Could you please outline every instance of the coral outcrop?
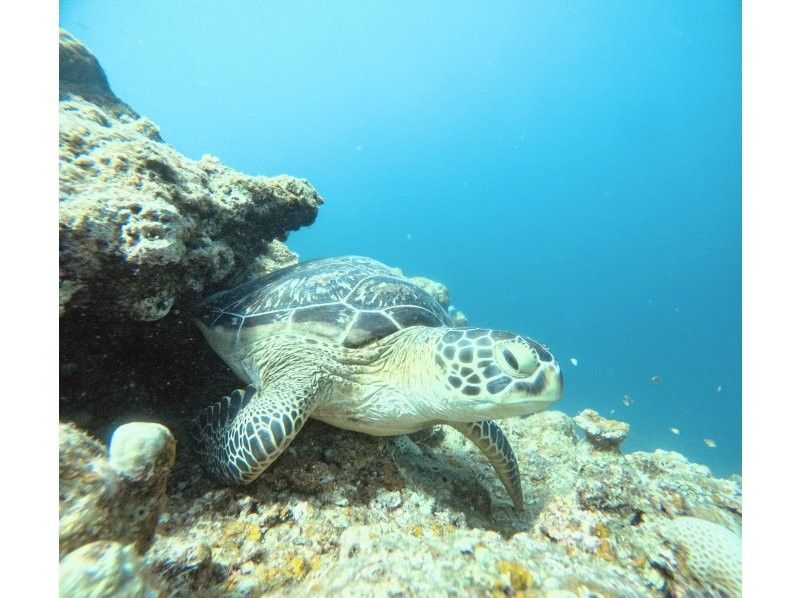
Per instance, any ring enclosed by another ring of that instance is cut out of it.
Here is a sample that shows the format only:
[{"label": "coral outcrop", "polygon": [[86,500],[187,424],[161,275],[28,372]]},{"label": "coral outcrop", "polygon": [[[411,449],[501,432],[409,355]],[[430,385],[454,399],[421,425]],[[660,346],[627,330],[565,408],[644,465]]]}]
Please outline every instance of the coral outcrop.
[{"label": "coral outcrop", "polygon": [[114,96],[96,59],[67,32],[61,32],[60,147],[61,311],[102,309],[104,314],[135,320],[156,320],[165,316],[176,303],[222,284],[230,286],[243,280],[259,257],[269,252],[271,241],[285,238],[287,232],[313,222],[322,199],[307,181],[287,176],[259,177],[240,174],[208,155],[197,161],[187,158],[162,141],[154,123],[136,113]]},{"label": "coral outcrop", "polygon": [[143,553],[149,546],[162,508],[168,475],[175,461],[175,441],[169,430],[159,424],[137,422],[123,425],[115,431],[108,454],[101,444],[71,424],[60,425],[59,491],[60,505],[60,553],[62,557],[83,545],[96,540],[116,541],[123,545],[134,544],[137,551]]},{"label": "coral outcrop", "polygon": [[595,410],[589,409],[583,409],[574,419],[576,424],[585,431],[587,439],[597,450],[617,450],[629,433],[630,426],[625,422],[607,419],[602,417]]},{"label": "coral outcrop", "polygon": [[[203,349],[192,349],[197,341],[188,315],[201,297],[297,261],[297,257],[282,242],[290,231],[313,222],[323,199],[306,180],[284,175],[270,177],[245,175],[228,167],[212,156],[191,160],[163,141],[155,124],[115,96],[98,61],[86,47],[66,31],[60,31],[59,170],[61,414],[106,438],[118,420],[164,418],[163,405],[183,413],[182,401],[196,395],[197,372],[218,369],[218,360]],[[231,378],[221,375],[219,391],[230,392]],[[174,366],[169,371],[162,366],[168,360]],[[164,394],[179,398],[165,401]]]}]

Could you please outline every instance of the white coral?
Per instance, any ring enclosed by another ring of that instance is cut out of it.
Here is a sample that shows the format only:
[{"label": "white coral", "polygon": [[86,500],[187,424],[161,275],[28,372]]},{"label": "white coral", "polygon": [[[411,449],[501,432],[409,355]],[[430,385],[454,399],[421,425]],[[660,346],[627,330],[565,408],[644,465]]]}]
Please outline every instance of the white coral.
[{"label": "white coral", "polygon": [[127,478],[140,479],[147,477],[156,471],[168,471],[174,462],[175,454],[175,441],[170,431],[165,427],[159,424],[142,422],[131,422],[116,429],[112,436],[109,448],[109,462],[115,470]]},{"label": "white coral", "polygon": [[678,517],[670,522],[664,531],[664,535],[677,549],[691,575],[705,587],[725,593],[730,596],[737,597],[741,596],[741,539],[737,534],[722,526],[705,520],[692,517]]}]

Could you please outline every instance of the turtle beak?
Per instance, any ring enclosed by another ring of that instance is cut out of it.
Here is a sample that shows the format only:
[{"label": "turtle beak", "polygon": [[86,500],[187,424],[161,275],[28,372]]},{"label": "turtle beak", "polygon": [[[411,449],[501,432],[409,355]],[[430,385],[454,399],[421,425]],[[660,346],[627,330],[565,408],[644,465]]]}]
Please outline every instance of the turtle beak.
[{"label": "turtle beak", "polygon": [[563,376],[561,368],[557,362],[553,362],[553,367],[549,368],[544,374],[548,377],[548,387],[550,390],[549,395],[553,398],[549,399],[551,403],[556,402],[561,400],[563,396]]},{"label": "turtle beak", "polygon": [[558,363],[554,361],[541,365],[536,375],[526,380],[519,380],[515,382],[509,394],[503,398],[503,402],[510,410],[520,415],[528,415],[545,409],[562,398],[563,394],[563,376]]}]

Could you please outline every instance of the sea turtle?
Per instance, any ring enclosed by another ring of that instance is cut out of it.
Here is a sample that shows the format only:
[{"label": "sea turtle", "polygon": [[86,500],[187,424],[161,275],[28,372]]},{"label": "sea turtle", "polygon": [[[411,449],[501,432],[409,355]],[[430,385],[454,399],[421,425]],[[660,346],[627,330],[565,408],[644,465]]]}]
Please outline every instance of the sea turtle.
[{"label": "sea turtle", "polygon": [[448,424],[473,441],[490,461],[517,508],[522,508],[523,498],[516,458],[499,426],[489,419],[525,415],[540,411],[562,396],[562,376],[558,363],[544,345],[515,333],[478,328],[454,328],[452,317],[429,293],[386,265],[366,257],[350,256],[315,260],[293,265],[207,298],[194,319],[213,349],[247,385],[202,411],[193,421],[193,439],[207,469],[224,483],[250,484],[284,451],[309,417],[342,428],[379,436],[408,434],[436,424]]}]

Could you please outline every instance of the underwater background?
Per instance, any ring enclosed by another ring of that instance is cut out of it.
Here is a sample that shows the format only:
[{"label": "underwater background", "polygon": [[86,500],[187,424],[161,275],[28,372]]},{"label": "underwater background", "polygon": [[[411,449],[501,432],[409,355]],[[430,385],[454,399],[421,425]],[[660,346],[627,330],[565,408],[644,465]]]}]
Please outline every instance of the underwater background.
[{"label": "underwater background", "polygon": [[507,2],[496,5],[480,2],[174,2],[64,1],[60,5],[60,22],[99,56],[114,92],[160,126],[163,140],[193,159],[208,153],[246,174],[289,174],[308,179],[326,200],[314,225],[291,234],[287,244],[304,259],[345,254],[366,255],[447,284],[454,304],[476,325],[517,331],[549,344],[564,368],[565,396],[555,408],[573,415],[585,407],[632,424],[623,451],[673,449],[725,476],[741,471],[741,9],[737,2]]}]

